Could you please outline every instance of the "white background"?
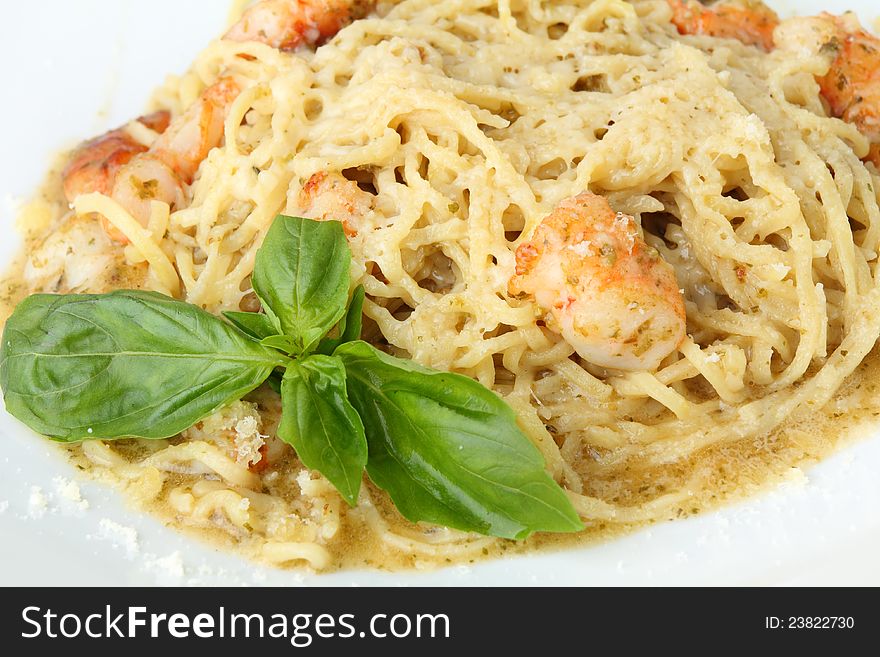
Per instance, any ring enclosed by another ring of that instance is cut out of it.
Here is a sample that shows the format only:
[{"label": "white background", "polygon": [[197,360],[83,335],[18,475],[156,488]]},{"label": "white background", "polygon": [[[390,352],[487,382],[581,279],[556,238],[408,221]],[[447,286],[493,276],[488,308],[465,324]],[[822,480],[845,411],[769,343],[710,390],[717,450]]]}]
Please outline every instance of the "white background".
[{"label": "white background", "polygon": [[[880,475],[880,435],[862,442],[806,473],[806,477],[740,505],[694,519],[664,524],[594,547],[424,573],[383,574],[368,572],[313,576],[258,567],[179,535],[152,518],[127,509],[116,491],[80,479],[54,448],[0,412],[0,585],[259,584],[285,585],[410,584],[536,584],[561,585],[650,584],[880,584]],[[54,152],[135,117],[167,72],[183,72],[203,45],[223,29],[228,8],[227,0],[140,0],[33,0],[4,4],[0,27],[0,58],[6,90],[0,112],[0,263],[6,263],[17,246],[11,230],[15,207],[37,187]],[[78,480],[90,507],[83,511],[57,493],[55,477]],[[844,0],[832,10],[859,9],[868,25],[878,16],[872,0]],[[47,509],[39,519],[29,498],[35,485],[47,499]],[[831,3],[817,1],[797,2],[799,13],[817,12]],[[137,542],[129,545],[108,520],[137,533]],[[772,2],[784,12],[796,3]]]}]

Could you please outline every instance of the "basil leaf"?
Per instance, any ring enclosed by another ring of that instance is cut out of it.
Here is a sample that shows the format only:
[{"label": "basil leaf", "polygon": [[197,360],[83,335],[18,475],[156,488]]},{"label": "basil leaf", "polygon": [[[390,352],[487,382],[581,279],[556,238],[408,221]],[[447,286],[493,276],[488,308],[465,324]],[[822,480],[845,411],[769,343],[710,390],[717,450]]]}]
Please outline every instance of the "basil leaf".
[{"label": "basil leaf", "polygon": [[232,324],[245,333],[258,341],[276,335],[280,333],[280,326],[275,326],[270,318],[265,313],[258,313],[230,311],[226,311],[222,313]]},{"label": "basil leaf", "polygon": [[375,484],[389,492],[397,508],[411,521],[427,521],[464,530],[521,540],[536,531],[573,532],[583,527],[567,496],[546,472],[540,452],[518,428],[513,411],[503,400],[475,381],[460,375],[433,371],[383,353],[361,341],[341,345],[335,353],[346,365],[349,398],[364,422],[369,448],[368,473]]},{"label": "basil leaf", "polygon": [[302,462],[308,467],[322,473],[340,492],[351,506],[356,504],[368,453],[363,425],[357,413],[347,399],[345,366],[338,359],[321,355],[315,355],[288,366],[281,388],[283,410],[278,436],[293,446]]},{"label": "basil leaf", "polygon": [[34,295],[21,302],[6,324],[0,356],[0,382],[8,411],[36,431],[61,441],[121,437],[166,438],[176,434],[261,385],[277,366],[286,365],[286,358],[263,347],[217,317],[193,306],[153,292],[119,291],[104,295]]},{"label": "basil leaf", "polygon": [[339,345],[359,339],[362,331],[363,304],[365,297],[364,286],[360,285],[354,291],[345,316],[340,321],[337,327],[339,334],[338,338],[326,338],[322,340],[317,350],[321,354],[331,355]]},{"label": "basil leaf", "polygon": [[294,338],[300,352],[305,353],[337,323],[345,312],[350,281],[349,270],[351,255],[341,223],[333,221],[323,222],[279,215],[270,228],[263,244],[256,256],[252,284],[269,318],[279,326],[284,334]]},{"label": "basil leaf", "polygon": [[293,354],[298,351],[298,347],[292,337],[284,335],[272,335],[272,336],[261,339],[260,344],[266,347],[276,349],[286,354]]},{"label": "basil leaf", "polygon": [[362,330],[363,308],[365,297],[365,288],[360,284],[355,290],[353,294],[346,314],[340,323],[340,337],[341,343],[345,343],[357,340],[359,340]]},{"label": "basil leaf", "polygon": [[285,354],[292,354],[298,352],[299,348],[295,341],[292,337],[279,334],[281,328],[274,325],[273,321],[268,315],[261,313],[227,311],[223,313],[226,318],[242,331],[259,342],[263,346],[281,351]]},{"label": "basil leaf", "polygon": [[267,380],[266,382],[273,391],[280,395],[281,391],[283,372],[279,370],[274,372]]}]

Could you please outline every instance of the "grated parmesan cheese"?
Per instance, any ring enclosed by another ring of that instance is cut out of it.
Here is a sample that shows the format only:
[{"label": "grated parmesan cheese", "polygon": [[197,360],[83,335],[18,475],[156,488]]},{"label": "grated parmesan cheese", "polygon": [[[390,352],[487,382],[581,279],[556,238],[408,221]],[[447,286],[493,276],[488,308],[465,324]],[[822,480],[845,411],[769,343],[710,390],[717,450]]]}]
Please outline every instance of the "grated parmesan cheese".
[{"label": "grated parmesan cheese", "polygon": [[240,465],[250,465],[259,462],[262,457],[260,450],[265,443],[265,436],[259,432],[261,419],[255,404],[243,401],[237,401],[221,409],[195,426],[183,432],[183,436],[190,440],[200,440],[210,442],[224,449]]},{"label": "grated parmesan cheese", "polygon": [[256,417],[252,415],[248,415],[237,422],[234,427],[235,435],[234,442],[236,447],[237,461],[241,463],[256,463],[260,461],[262,456],[259,450],[265,443],[264,436],[260,434],[259,429],[258,421]]},{"label": "grated parmesan cheese", "polygon": [[140,553],[140,545],[137,531],[132,527],[122,525],[108,518],[102,518],[99,522],[99,534],[87,536],[87,538],[95,538],[111,542],[114,548],[122,548],[125,552],[127,558],[132,559]]},{"label": "grated parmesan cheese", "polygon": [[186,570],[181,553],[177,550],[163,557],[159,557],[153,554],[145,554],[141,563],[142,569],[155,576],[159,583],[176,582],[182,581],[186,574]]},{"label": "grated parmesan cheese", "polygon": [[36,485],[31,487],[28,505],[28,514],[31,518],[38,519],[44,516],[48,509],[48,499],[43,492],[41,487]]},{"label": "grated parmesan cheese", "polygon": [[89,508],[89,502],[82,497],[81,491],[79,485],[74,481],[57,475],[53,480],[57,496],[64,502],[78,510],[84,511]]}]

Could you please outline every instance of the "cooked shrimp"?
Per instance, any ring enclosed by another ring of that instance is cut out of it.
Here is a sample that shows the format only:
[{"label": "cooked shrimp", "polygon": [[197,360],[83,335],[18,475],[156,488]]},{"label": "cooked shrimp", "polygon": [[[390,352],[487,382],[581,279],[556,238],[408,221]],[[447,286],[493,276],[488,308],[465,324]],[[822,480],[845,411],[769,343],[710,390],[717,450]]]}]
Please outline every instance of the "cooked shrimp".
[{"label": "cooked shrimp", "polygon": [[119,171],[112,190],[112,197],[145,226],[150,218],[150,205],[153,200],[163,201],[174,207],[181,207],[185,198],[184,186],[191,183],[201,163],[212,149],[221,144],[228,108],[240,92],[240,88],[232,78],[222,78],[203,92],[197,101],[172,123],[166,131],[154,142],[146,153],[135,157]]},{"label": "cooked shrimp", "polygon": [[71,214],[58,229],[49,234],[44,241],[31,250],[23,272],[23,278],[31,291],[50,293],[76,293],[92,290],[98,290],[121,283],[120,276],[131,269],[124,268],[120,252],[114,246],[97,222]]},{"label": "cooked shrimp", "polygon": [[776,32],[779,46],[788,50],[825,54],[831,61],[828,73],[817,80],[823,97],[827,100],[831,114],[852,124],[873,143],[867,158],[880,168],[880,39],[868,33],[862,28],[854,14],[850,12],[839,17],[824,13],[816,17],[795,18],[784,22]]},{"label": "cooked shrimp", "polygon": [[797,17],[781,23],[775,13],[761,2],[722,2],[710,7],[703,7],[692,0],[667,0],[673,11],[673,21],[681,34],[703,34],[737,39],[747,44],[760,45],[769,51],[776,45],[786,50],[816,54],[823,53],[831,59],[828,73],[818,79],[821,93],[828,103],[831,114],[856,126],[872,143],[866,159],[880,167],[880,40],[863,29],[854,13],[849,12],[839,17],[826,13],[813,17]]},{"label": "cooked shrimp", "polygon": [[239,85],[230,76],[219,80],[204,91],[196,102],[187,109],[152,146],[150,150],[154,155],[168,164],[186,183],[191,183],[196,171],[211,149],[221,142],[228,108],[241,92]]},{"label": "cooked shrimp", "polygon": [[759,46],[768,51],[772,49],[774,44],[773,37],[774,29],[779,23],[779,19],[775,12],[762,2],[753,0],[724,0],[707,7],[694,0],[666,0],[673,12],[672,22],[681,34],[713,36],[714,37],[736,39],[746,44]]},{"label": "cooked shrimp", "polygon": [[598,365],[621,370],[653,370],[682,343],[686,329],[685,307],[673,268],[652,248],[646,244],[633,218],[613,211],[605,198],[587,192],[563,201],[542,221],[529,241],[520,245],[516,252],[516,273],[508,283],[510,296],[533,299],[546,314],[544,320],[548,328],[560,335],[586,360]]},{"label": "cooked shrimp", "polygon": [[[94,192],[109,194],[119,168],[126,164],[136,155],[146,151],[147,147],[134,139],[123,127],[108,132],[79,146],[73,153],[62,174],[64,192],[68,200],[72,201],[78,195]],[[136,119],[142,124],[160,134],[166,130],[170,121],[170,114],[166,111],[161,111]]]},{"label": "cooked shrimp", "polygon": [[336,34],[341,29],[353,21],[366,15],[376,3],[372,0],[262,0],[248,9],[241,18],[225,35],[224,39],[240,42],[257,41],[285,51],[293,50],[302,45],[319,45]]},{"label": "cooked shrimp", "polygon": [[347,237],[354,237],[365,228],[364,222],[373,208],[373,196],[358,187],[356,183],[348,180],[338,173],[319,172],[310,177],[303,187],[297,200],[298,209],[304,218],[320,220],[341,220]]},{"label": "cooked shrimp", "polygon": [[[181,207],[185,200],[185,186],[191,183],[199,166],[210,150],[220,144],[228,107],[241,91],[233,78],[223,78],[204,91],[197,101],[171,123],[148,149],[135,142],[121,129],[88,142],[78,149],[63,175],[64,190],[69,201],[73,202],[77,195],[95,191],[108,194],[145,226],[148,222],[152,200],[165,201],[170,207]],[[126,242],[126,237],[104,220],[105,231],[116,241]]]}]

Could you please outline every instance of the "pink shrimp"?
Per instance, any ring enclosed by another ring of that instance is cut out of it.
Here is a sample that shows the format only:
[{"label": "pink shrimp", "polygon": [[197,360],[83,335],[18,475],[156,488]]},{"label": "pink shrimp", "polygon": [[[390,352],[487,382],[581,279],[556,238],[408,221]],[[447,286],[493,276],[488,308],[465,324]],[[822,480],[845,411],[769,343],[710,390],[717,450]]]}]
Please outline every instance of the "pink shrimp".
[{"label": "pink shrimp", "polygon": [[583,193],[563,201],[543,220],[529,240],[521,244],[516,252],[516,272],[509,282],[508,291],[512,297],[532,299],[542,309],[547,327],[563,337],[585,360],[601,366],[623,370],[654,370],[662,360],[677,349],[685,337],[686,323],[684,302],[673,269],[655,250],[646,244],[633,218],[613,211],[605,198],[591,193]]},{"label": "pink shrimp", "polygon": [[817,78],[822,96],[827,100],[831,115],[853,124],[872,142],[867,158],[880,168],[880,40],[863,29],[855,15],[851,12],[838,17],[827,13],[814,17],[799,17],[784,22],[776,32],[779,46],[788,50],[804,50],[816,54],[824,54],[831,59],[827,74]]},{"label": "pink shrimp", "polygon": [[333,36],[341,29],[353,21],[366,15],[374,7],[374,0],[261,0],[248,9],[241,18],[225,35],[224,39],[238,42],[257,41],[284,51],[294,50],[304,44],[319,45]]},{"label": "pink shrimp", "polygon": [[[168,129],[153,143],[147,152],[136,156],[117,171],[111,196],[124,207],[142,224],[146,225],[150,217],[151,201],[156,200],[164,201],[172,207],[182,207],[185,201],[185,186],[191,184],[201,163],[212,149],[220,145],[223,138],[223,129],[229,106],[240,93],[240,86],[231,78],[222,78],[203,92],[198,100],[180,116],[172,122]],[[111,230],[111,235],[117,240],[120,236]]]},{"label": "pink shrimp", "polygon": [[821,93],[827,102],[832,115],[856,126],[872,142],[866,159],[880,168],[880,40],[863,29],[852,11],[839,17],[824,13],[814,17],[799,17],[780,22],[777,15],[761,2],[749,0],[725,0],[706,8],[692,0],[667,0],[673,11],[672,21],[682,34],[696,34],[737,39],[747,44],[758,45],[769,51],[777,46],[787,50],[807,50],[815,54],[823,53],[832,58],[827,74],[817,78]]},{"label": "pink shrimp", "polygon": [[[185,185],[190,184],[199,166],[209,151],[221,142],[228,107],[241,91],[233,78],[223,78],[204,91],[197,101],[171,123],[148,149],[136,143],[122,130],[117,130],[85,144],[76,151],[63,176],[65,194],[71,203],[79,195],[91,192],[107,193],[145,227],[148,223],[152,200],[164,201],[173,208],[181,207],[185,201]],[[124,243],[128,239],[104,219],[105,230],[112,239]]]},{"label": "pink shrimp", "polygon": [[724,0],[707,7],[693,0],[666,0],[673,12],[672,22],[681,34],[700,35],[736,39],[746,44],[759,46],[768,51],[773,49],[773,32],[779,21],[777,14],[762,2],[753,0]]},{"label": "pink shrimp", "polygon": [[373,207],[373,197],[358,187],[356,183],[348,180],[338,173],[322,172],[315,173],[305,184],[298,197],[299,210],[303,217],[320,220],[337,220],[342,222],[346,235],[350,238],[358,235],[363,229],[363,221]]},{"label": "pink shrimp", "polygon": [[[64,192],[70,202],[77,196],[92,192],[110,193],[117,170],[127,163],[136,155],[147,151],[147,147],[136,141],[123,127],[108,132],[79,146],[72,154],[68,163],[62,173]],[[136,119],[143,125],[160,134],[166,130],[170,122],[170,114],[166,111],[161,111]]]}]

